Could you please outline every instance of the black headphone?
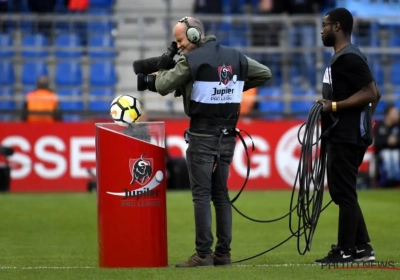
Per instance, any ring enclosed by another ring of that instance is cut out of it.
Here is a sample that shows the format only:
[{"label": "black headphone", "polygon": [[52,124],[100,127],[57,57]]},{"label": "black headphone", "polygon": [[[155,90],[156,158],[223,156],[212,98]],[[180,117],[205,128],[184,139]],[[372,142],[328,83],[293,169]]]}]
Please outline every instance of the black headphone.
[{"label": "black headphone", "polygon": [[195,26],[191,26],[188,21],[188,17],[185,17],[178,21],[186,24],[187,28],[186,32],[186,36],[189,42],[192,43],[196,44],[200,42],[202,33],[201,34],[201,30],[197,27]]}]

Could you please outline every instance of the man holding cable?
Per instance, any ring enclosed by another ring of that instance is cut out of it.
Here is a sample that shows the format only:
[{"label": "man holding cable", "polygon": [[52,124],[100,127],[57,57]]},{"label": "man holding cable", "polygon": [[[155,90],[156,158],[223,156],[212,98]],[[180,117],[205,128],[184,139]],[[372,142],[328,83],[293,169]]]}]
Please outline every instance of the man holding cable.
[{"label": "man holding cable", "polygon": [[375,254],[370,244],[370,240],[365,221],[357,199],[356,185],[358,169],[362,162],[368,146],[372,144],[372,117],[380,97],[379,93],[364,55],[356,46],[352,45],[350,40],[353,24],[353,17],[349,11],[344,8],[336,8],[327,13],[322,24],[322,40],[325,46],[334,48],[335,53],[331,59],[330,66],[326,69],[323,81],[323,99],[317,101],[323,105],[322,125],[327,151],[327,175],[329,191],[333,202],[339,206],[338,243],[332,246],[328,255],[315,261],[319,263],[338,263],[358,261],[375,261]]}]

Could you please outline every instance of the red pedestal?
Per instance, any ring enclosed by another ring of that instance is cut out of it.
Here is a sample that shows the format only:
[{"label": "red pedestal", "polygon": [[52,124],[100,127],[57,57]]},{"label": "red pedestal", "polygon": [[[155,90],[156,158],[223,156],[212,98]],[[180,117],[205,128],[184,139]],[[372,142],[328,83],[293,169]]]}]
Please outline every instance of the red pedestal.
[{"label": "red pedestal", "polygon": [[155,122],[153,123],[139,123],[127,128],[112,123],[96,124],[96,157],[98,212],[98,229],[99,267],[122,267],[126,268],[133,267],[163,267],[168,266],[167,240],[166,201],[165,142],[164,122]]}]

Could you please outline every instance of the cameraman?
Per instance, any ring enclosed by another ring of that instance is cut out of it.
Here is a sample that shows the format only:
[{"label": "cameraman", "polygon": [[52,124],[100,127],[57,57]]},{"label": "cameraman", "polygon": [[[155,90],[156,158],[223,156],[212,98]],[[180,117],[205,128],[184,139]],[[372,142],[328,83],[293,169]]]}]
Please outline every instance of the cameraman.
[{"label": "cameraman", "polygon": [[[188,144],[186,155],[194,208],[196,240],[196,253],[185,262],[175,265],[179,267],[216,266],[231,264],[230,247],[232,236],[232,211],[228,194],[227,181],[236,143],[236,126],[240,112],[240,103],[242,99],[242,91],[262,85],[272,77],[269,68],[247,57],[237,50],[223,46],[216,42],[215,36],[205,36],[203,24],[197,18],[185,17],[178,22],[174,28],[173,32],[179,51],[183,54],[171,70],[160,70],[147,78],[149,90],[155,91],[164,96],[174,91],[176,96],[182,95],[185,112],[191,119],[190,126],[184,134]],[[211,248],[213,241],[210,198],[215,206],[217,241],[214,254]]]}]

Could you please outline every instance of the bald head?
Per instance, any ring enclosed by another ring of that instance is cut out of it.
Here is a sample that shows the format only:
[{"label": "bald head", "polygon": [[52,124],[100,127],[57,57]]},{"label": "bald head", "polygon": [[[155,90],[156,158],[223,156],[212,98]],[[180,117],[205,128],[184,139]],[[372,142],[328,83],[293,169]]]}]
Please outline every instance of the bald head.
[{"label": "bald head", "polygon": [[37,88],[42,89],[48,89],[49,87],[49,81],[47,77],[45,76],[40,76],[37,81]]},{"label": "bald head", "polygon": [[190,43],[186,36],[186,32],[188,28],[188,25],[195,27],[196,27],[200,30],[201,34],[201,38],[203,38],[205,34],[204,27],[204,26],[201,21],[195,18],[191,17],[187,17],[187,23],[183,21],[183,19],[178,22],[175,26],[173,32],[175,38],[178,45],[178,48],[184,53],[186,53],[196,48],[197,46],[193,44]]}]

